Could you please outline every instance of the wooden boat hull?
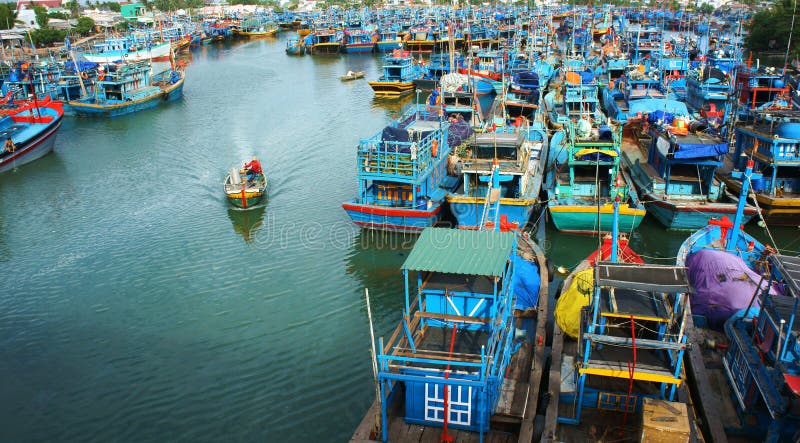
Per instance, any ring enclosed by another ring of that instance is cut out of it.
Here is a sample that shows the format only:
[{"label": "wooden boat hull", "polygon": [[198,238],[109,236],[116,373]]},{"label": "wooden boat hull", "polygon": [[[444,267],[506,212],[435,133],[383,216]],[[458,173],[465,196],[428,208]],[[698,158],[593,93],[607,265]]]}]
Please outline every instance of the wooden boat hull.
[{"label": "wooden boat hull", "polygon": [[[765,223],[775,226],[796,226],[800,225],[800,197],[775,197],[764,194],[756,194],[758,204],[762,211]],[[741,190],[741,181],[727,177],[722,178],[728,188],[734,193],[738,194]]]},{"label": "wooden boat hull", "polygon": [[393,41],[382,41],[376,42],[375,47],[376,52],[389,52],[403,47],[402,41],[398,39]]},{"label": "wooden boat hull", "polygon": [[262,201],[264,196],[264,190],[255,191],[245,190],[243,197],[242,192],[236,193],[225,193],[228,200],[233,206],[244,209],[253,207]]},{"label": "wooden boat hull", "polygon": [[[448,195],[447,200],[452,214],[456,217],[459,228],[468,229],[477,229],[481,221],[482,212],[486,201],[486,197],[472,197],[456,195]],[[521,227],[525,226],[534,210],[537,201],[536,199],[522,200],[507,198],[501,198],[499,210],[501,217],[506,215],[508,222],[516,224]]]},{"label": "wooden boat hull", "polygon": [[371,43],[360,43],[346,44],[343,48],[343,52],[348,53],[369,53],[373,52],[374,48],[374,44],[370,42]]},{"label": "wooden boat hull", "polygon": [[267,183],[266,178],[262,175],[258,177],[253,181],[247,181],[246,183],[236,184],[231,184],[231,175],[227,174],[223,187],[228,201],[235,207],[243,209],[249,209],[257,205],[263,200],[266,193]]},{"label": "wooden boat hull", "polygon": [[[598,218],[598,207],[589,203],[582,205],[555,204],[551,202],[548,208],[554,224],[559,231],[586,234],[592,234],[597,232]],[[646,209],[632,208],[627,204],[620,204],[619,215],[619,228],[621,232],[629,232],[637,228],[646,214]],[[600,206],[600,232],[611,232],[613,228],[613,204],[609,203]]]},{"label": "wooden boat hull", "polygon": [[362,204],[352,200],[341,205],[355,224],[363,228],[393,232],[409,233],[420,232],[425,228],[435,225],[441,217],[442,203],[433,202],[430,208],[421,209],[411,208],[401,208],[376,205]]},{"label": "wooden boat hull", "polygon": [[38,134],[33,138],[23,144],[18,144],[15,152],[9,155],[0,156],[0,173],[13,169],[42,157],[52,151],[57,133],[61,126],[63,117],[59,115],[50,125],[47,129]]},{"label": "wooden boat hull", "polygon": [[175,100],[182,96],[182,89],[184,84],[185,76],[182,74],[181,78],[177,82],[162,89],[160,92],[138,100],[106,104],[81,101],[70,101],[66,103],[70,112],[78,116],[93,117],[116,117],[152,108],[157,106],[163,103]]},{"label": "wooden boat hull", "polygon": [[376,97],[396,98],[406,94],[412,93],[414,90],[414,81],[404,82],[389,82],[373,81],[368,83],[372,88]]},{"label": "wooden boat hull", "polygon": [[363,78],[366,74],[362,71],[358,72],[357,72],[350,75],[345,75],[340,77],[341,82],[342,81],[351,81],[357,79]]},{"label": "wooden boat hull", "polygon": [[238,31],[237,34],[244,37],[251,39],[256,39],[260,38],[273,37],[278,33],[277,29],[271,29],[273,30],[259,31]]}]

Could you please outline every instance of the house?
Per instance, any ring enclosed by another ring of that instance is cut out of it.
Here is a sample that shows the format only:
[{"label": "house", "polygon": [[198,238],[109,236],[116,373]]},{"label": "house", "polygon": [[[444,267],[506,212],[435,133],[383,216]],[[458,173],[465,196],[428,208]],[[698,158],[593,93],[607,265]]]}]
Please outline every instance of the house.
[{"label": "house", "polygon": [[146,13],[146,9],[144,5],[139,3],[133,3],[129,4],[121,4],[120,9],[120,13],[122,17],[126,20],[134,22],[138,20],[138,17],[144,16]]}]

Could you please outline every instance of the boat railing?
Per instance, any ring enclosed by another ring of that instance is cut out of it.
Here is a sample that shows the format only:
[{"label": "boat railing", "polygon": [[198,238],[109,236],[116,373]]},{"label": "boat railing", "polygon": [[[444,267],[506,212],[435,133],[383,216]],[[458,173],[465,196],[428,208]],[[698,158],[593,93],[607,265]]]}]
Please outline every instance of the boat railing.
[{"label": "boat railing", "polygon": [[[423,136],[424,132],[419,132],[420,138],[416,138],[413,131],[409,141],[398,141],[384,140],[381,132],[370,138],[361,140],[358,147],[358,176],[369,176],[379,178],[393,178],[402,181],[414,182],[432,166],[434,160],[441,157],[445,148],[445,142],[447,123],[442,122],[437,124],[437,128]],[[434,121],[427,117],[434,116],[433,111],[428,111],[423,108],[416,110],[417,118],[412,120],[427,121]]]}]

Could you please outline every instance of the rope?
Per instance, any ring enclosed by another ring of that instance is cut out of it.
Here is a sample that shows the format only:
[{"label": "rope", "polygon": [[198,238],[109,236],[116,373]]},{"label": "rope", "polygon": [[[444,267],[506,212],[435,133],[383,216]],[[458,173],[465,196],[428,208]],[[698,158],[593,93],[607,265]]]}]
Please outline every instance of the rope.
[{"label": "rope", "polygon": [[[762,211],[758,203],[756,194],[753,191],[753,200],[757,210],[759,217],[764,223],[764,227],[773,246],[777,249],[777,245],[766,223],[762,214]],[[752,183],[750,177],[747,177],[750,188],[750,192],[752,192]],[[746,203],[746,196],[745,201]]]},{"label": "rope", "polygon": [[623,428],[627,421],[628,412],[633,385],[634,376],[637,357],[637,352],[635,340],[635,323],[633,315],[630,316],[631,328],[631,333],[633,353],[633,362],[628,361],[629,379],[629,385],[627,394],[625,407],[623,419]]}]

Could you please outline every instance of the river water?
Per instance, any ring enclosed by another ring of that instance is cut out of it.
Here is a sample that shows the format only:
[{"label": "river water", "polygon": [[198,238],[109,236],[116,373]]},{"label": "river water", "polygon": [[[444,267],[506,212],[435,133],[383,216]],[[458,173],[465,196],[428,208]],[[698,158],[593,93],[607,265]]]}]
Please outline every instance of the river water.
[{"label": "river water", "polygon": [[[365,80],[342,83],[338,77],[349,70],[367,72],[367,79],[379,76],[379,58],[369,55],[326,58],[285,56],[283,39],[201,47],[192,51],[183,99],[159,108],[111,120],[66,119],[52,155],[0,176],[0,381],[0,441],[108,442],[217,441],[343,441],[349,437],[373,399],[368,324],[363,298],[364,288],[370,289],[376,335],[389,335],[399,319],[402,302],[401,266],[414,238],[361,232],[351,226],[339,204],[356,193],[354,148],[359,138],[374,134],[414,98],[399,102],[375,100]],[[268,203],[249,211],[231,210],[221,191],[225,171],[258,154],[271,181]],[[540,234],[554,265],[575,266],[597,243],[589,237],[559,234],[541,225]],[[665,232],[649,218],[632,237],[633,248],[654,260],[673,257],[686,234]],[[798,250],[797,230],[778,231],[778,244]]]}]

